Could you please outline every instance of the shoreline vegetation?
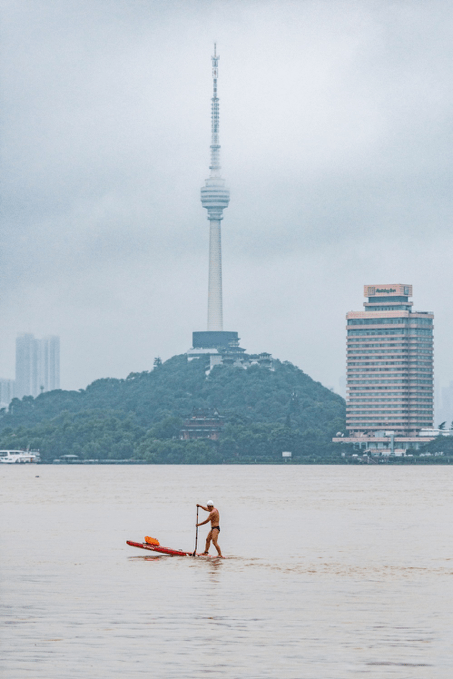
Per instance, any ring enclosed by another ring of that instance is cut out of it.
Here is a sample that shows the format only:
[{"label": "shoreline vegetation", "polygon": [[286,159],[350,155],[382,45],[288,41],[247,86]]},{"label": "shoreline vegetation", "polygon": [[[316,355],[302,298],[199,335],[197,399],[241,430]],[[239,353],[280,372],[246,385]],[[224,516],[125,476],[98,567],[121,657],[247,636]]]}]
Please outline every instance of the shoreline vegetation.
[{"label": "shoreline vegetation", "polygon": [[[259,465],[263,466],[276,465],[286,466],[297,465],[314,465],[341,466],[350,465],[363,466],[364,464],[377,465],[403,466],[444,465],[453,464],[453,454],[450,456],[439,456],[431,458],[407,457],[392,457],[377,459],[371,462],[361,456],[357,459],[350,456],[337,458],[294,458],[289,461],[281,461],[277,460],[271,461],[264,459],[248,460],[244,458],[233,460],[217,462],[199,462],[195,463],[185,462],[147,462],[143,460],[126,459],[126,460],[103,459],[97,460],[77,460],[65,463],[57,462],[61,464],[90,465],[136,465],[159,464],[165,465],[172,464],[189,465],[198,464],[202,465],[207,464],[236,465],[255,466]],[[56,459],[52,462],[42,462],[39,464],[56,464]]]},{"label": "shoreline vegetation", "polygon": [[[420,451],[408,451],[412,456],[380,459],[364,456],[348,444],[334,444],[331,440],[338,432],[345,433],[345,400],[312,379],[293,364],[274,360],[274,372],[255,365],[246,369],[230,366],[217,366],[207,375],[208,364],[202,359],[189,362],[184,354],[164,362],[155,358],[153,370],[131,374],[125,379],[106,378],[95,381],[84,390],[74,391],[59,390],[13,400],[8,409],[0,411],[0,449],[40,449],[42,463],[51,463],[67,455],[73,455],[72,464],[378,464],[451,464],[453,460],[453,443],[447,436],[431,442]],[[195,409],[216,409],[223,420],[217,441],[205,438],[181,440],[184,424]],[[283,451],[291,451],[292,459],[282,458]]]}]

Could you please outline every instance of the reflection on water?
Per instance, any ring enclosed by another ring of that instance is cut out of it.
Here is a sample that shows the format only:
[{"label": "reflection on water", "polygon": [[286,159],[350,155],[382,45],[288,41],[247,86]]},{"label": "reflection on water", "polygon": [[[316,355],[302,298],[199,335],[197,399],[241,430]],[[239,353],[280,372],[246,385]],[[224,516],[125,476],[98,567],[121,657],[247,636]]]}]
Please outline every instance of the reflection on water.
[{"label": "reflection on water", "polygon": [[[453,470],[449,468],[249,467],[42,467],[1,467],[2,518],[0,571],[3,652],[0,667],[4,678],[56,679],[78,677],[182,677],[336,679],[361,676],[376,679],[450,679],[452,663],[451,637],[453,556],[452,493]],[[221,511],[221,546],[227,560],[142,554],[125,544],[126,539],[141,541],[146,534],[155,535],[164,546],[190,551],[194,546],[196,504],[212,496]]]}]

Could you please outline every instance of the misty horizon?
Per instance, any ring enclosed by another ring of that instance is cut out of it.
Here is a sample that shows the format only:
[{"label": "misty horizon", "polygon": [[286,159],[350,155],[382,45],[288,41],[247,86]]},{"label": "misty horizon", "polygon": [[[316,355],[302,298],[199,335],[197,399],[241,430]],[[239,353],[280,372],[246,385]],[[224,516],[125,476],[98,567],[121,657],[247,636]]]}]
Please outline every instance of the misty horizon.
[{"label": "misty horizon", "polygon": [[425,4],[293,2],[204,3],[138,2],[130,6],[110,0],[100,5],[81,2],[9,3],[3,10],[3,212],[1,290],[3,333],[0,377],[13,378],[15,337],[23,332],[61,337],[61,386],[65,389],[84,388],[95,379],[151,370],[156,355],[165,360],[190,349],[192,332],[206,329],[209,225],[198,194],[209,172],[211,59],[215,39],[220,57],[219,93],[222,173],[232,194],[222,224],[224,329],[238,332],[243,348],[293,362],[313,378],[337,391],[345,369],[345,313],[362,309],[364,284],[401,283],[414,285],[414,310],[434,311],[436,390],[453,380],[449,343],[449,312],[451,228],[451,29],[453,10],[445,1]]}]

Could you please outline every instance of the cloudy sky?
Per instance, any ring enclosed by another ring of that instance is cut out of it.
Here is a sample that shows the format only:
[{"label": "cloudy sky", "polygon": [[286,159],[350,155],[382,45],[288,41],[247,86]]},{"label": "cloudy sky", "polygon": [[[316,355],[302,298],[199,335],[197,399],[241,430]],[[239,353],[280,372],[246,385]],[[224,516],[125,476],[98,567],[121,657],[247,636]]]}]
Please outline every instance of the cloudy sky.
[{"label": "cloudy sky", "polygon": [[198,196],[209,165],[212,42],[216,39],[221,57],[219,86],[223,172],[232,194],[223,222],[224,328],[237,331],[250,352],[266,351],[294,363],[323,384],[339,389],[339,380],[345,372],[345,312],[362,307],[363,284],[413,283],[415,309],[435,311],[437,387],[453,380],[452,334],[453,6],[448,0],[311,1],[259,0],[2,0],[2,206],[0,286],[1,342],[0,377],[14,377],[14,344],[17,333],[58,334],[62,344],[62,388],[83,388],[94,379],[150,369],[155,355],[166,359],[191,347],[191,331],[206,329],[208,224]]}]

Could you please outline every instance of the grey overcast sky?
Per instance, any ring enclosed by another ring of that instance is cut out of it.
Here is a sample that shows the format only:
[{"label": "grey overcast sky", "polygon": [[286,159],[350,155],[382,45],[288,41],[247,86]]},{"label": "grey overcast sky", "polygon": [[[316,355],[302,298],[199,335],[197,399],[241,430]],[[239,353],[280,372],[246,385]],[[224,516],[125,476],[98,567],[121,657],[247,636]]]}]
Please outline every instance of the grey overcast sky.
[{"label": "grey overcast sky", "polygon": [[224,328],[237,331],[249,352],[265,351],[296,364],[314,378],[338,390],[339,379],[345,372],[345,312],[363,307],[363,284],[413,283],[415,309],[435,311],[435,368],[438,387],[453,381],[452,332],[452,216],[453,4],[448,0],[311,1],[259,0],[2,0],[2,208],[0,282],[1,345],[0,377],[14,377],[14,341],[19,332],[60,335],[62,344],[62,388],[83,388],[94,379],[150,369],[155,355],[166,359],[191,347],[191,331],[206,329],[208,224],[198,196],[209,165],[212,42],[216,39],[221,59],[219,85],[223,174],[232,193],[223,221]]}]

